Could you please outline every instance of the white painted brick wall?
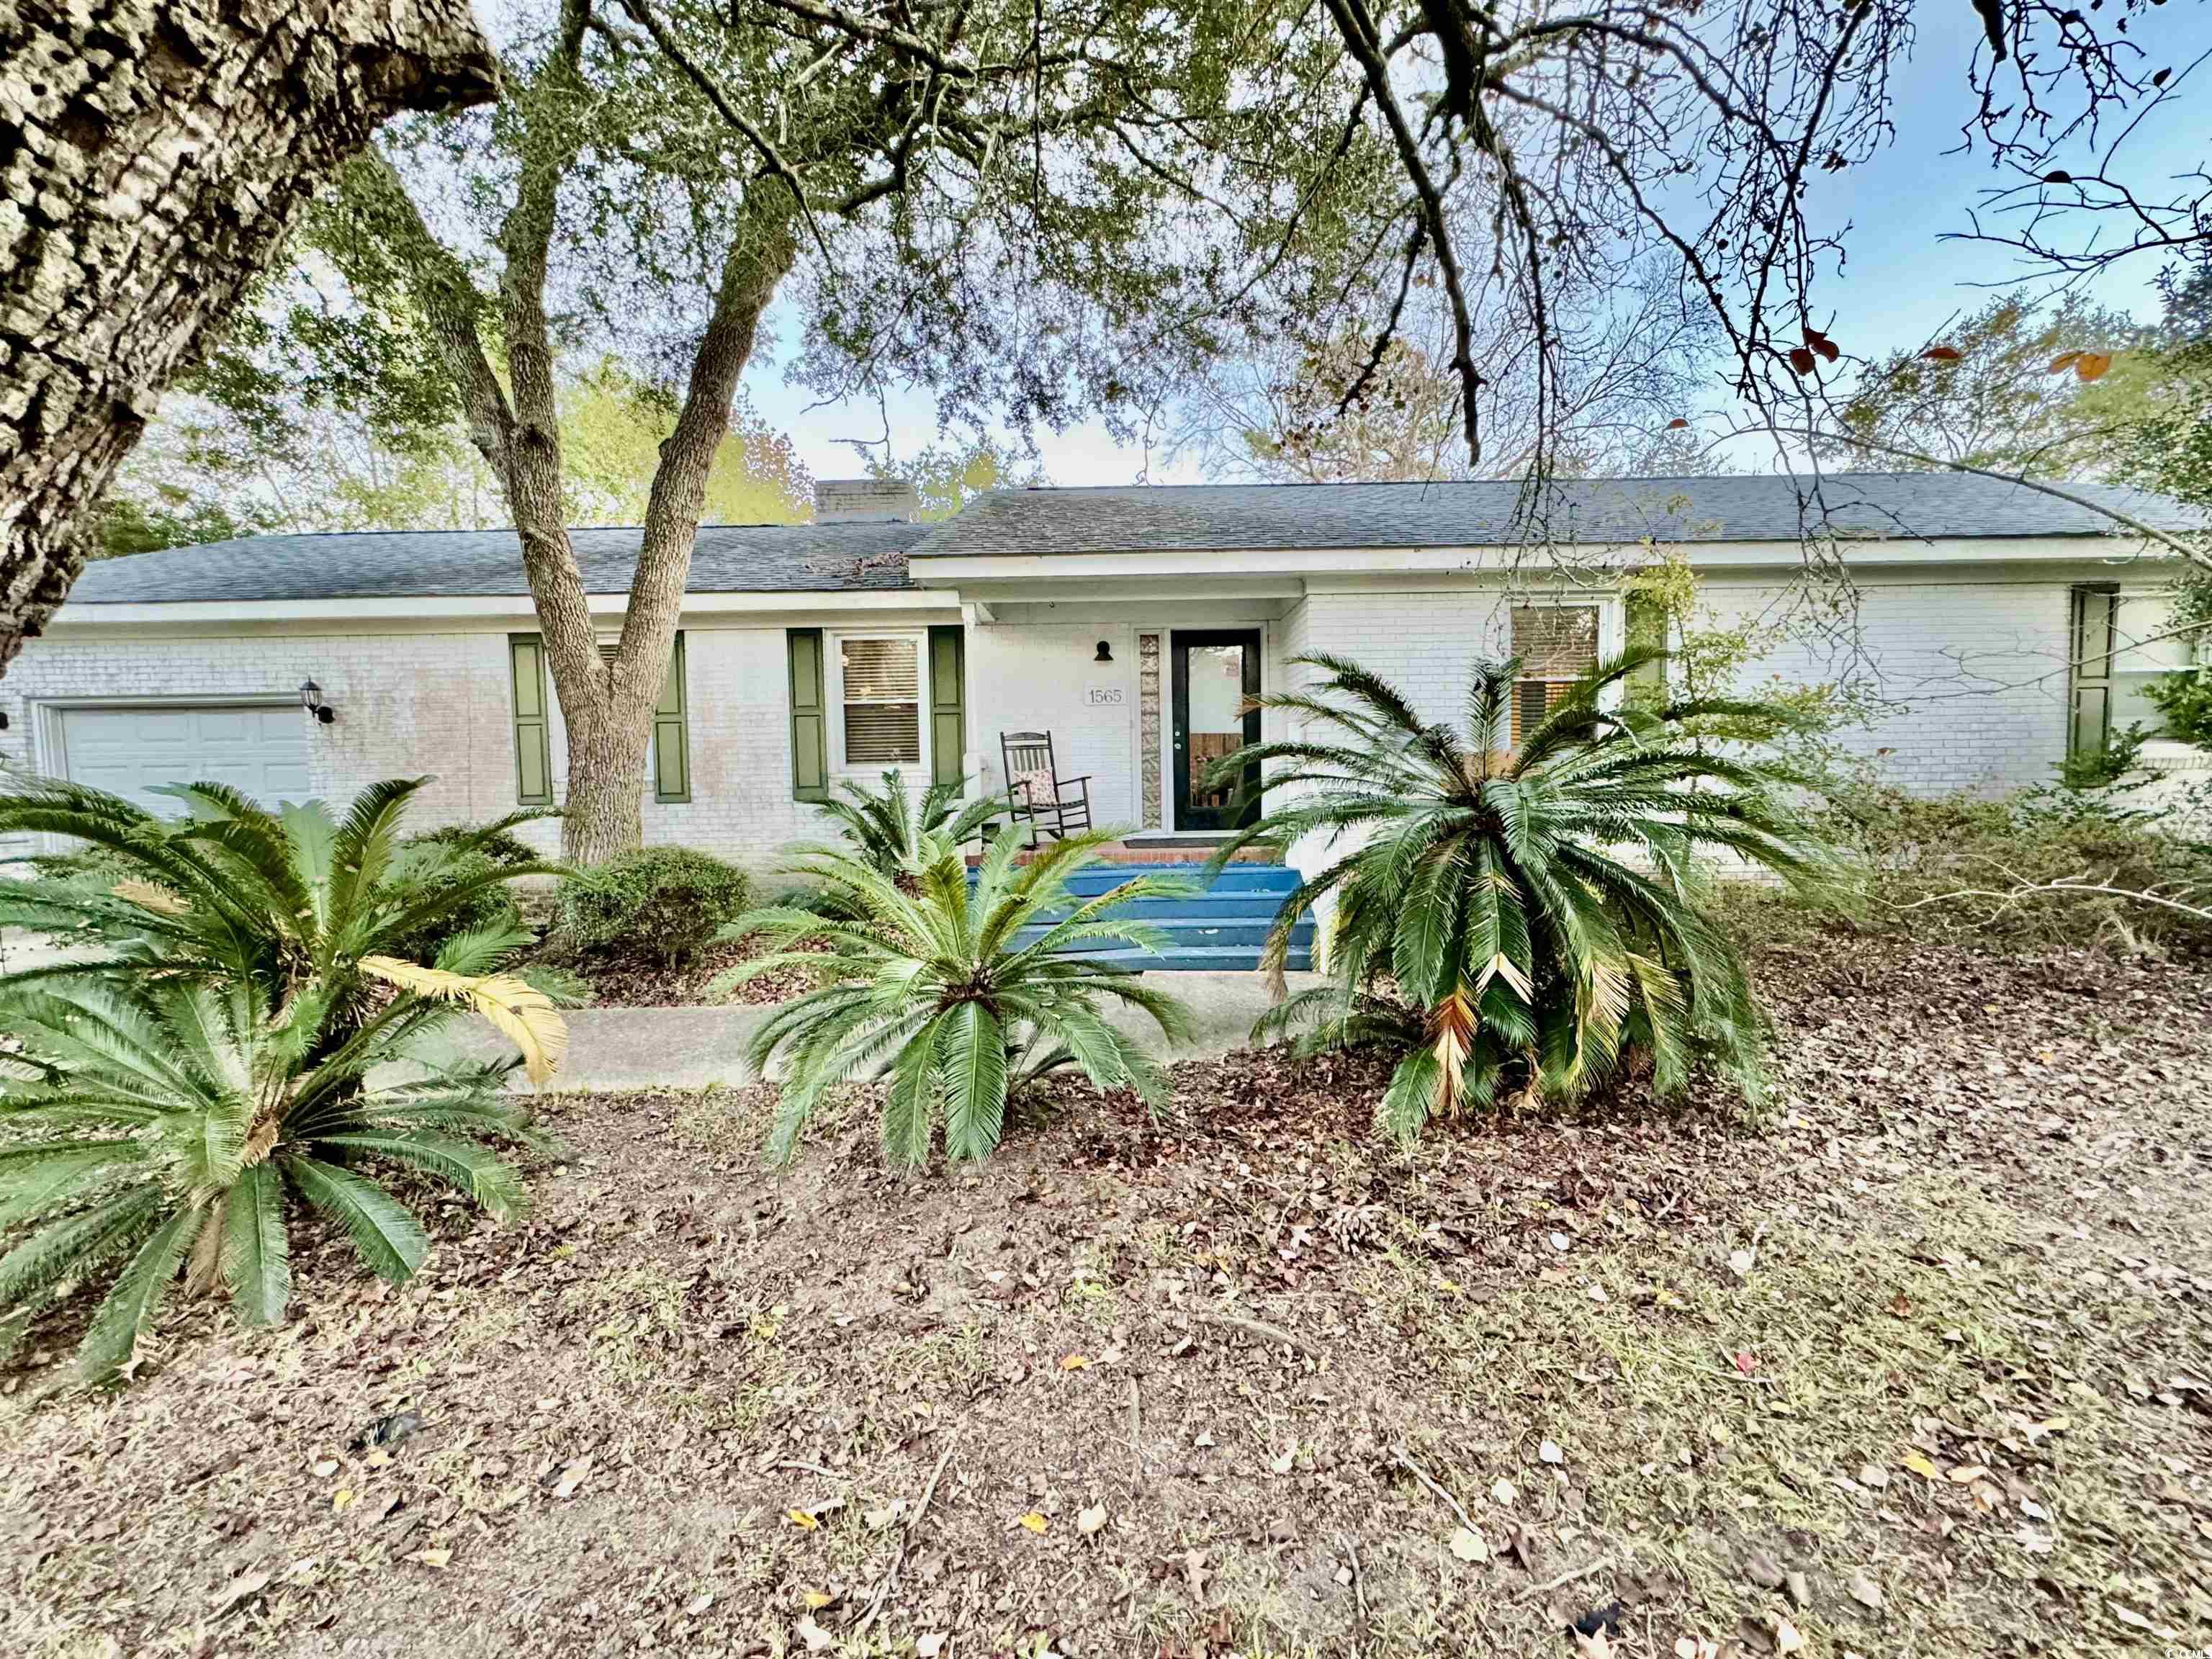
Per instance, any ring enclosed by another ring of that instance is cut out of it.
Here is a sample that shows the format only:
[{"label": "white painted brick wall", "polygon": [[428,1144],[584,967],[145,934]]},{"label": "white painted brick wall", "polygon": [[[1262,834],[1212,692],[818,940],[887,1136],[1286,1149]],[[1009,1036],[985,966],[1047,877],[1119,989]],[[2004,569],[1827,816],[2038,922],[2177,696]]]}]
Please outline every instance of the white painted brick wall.
[{"label": "white painted brick wall", "polygon": [[[1886,705],[1873,726],[1838,734],[1844,749],[1875,759],[1884,775],[1916,793],[1937,794],[1959,790],[2000,793],[2050,781],[2066,749],[2071,595],[2065,582],[1954,581],[1864,586],[1851,614],[1821,629],[1793,619],[1781,647],[1745,672],[1743,690],[1773,677],[1795,684],[1850,681],[1870,688]],[[1783,617],[1792,599],[1787,588],[1707,583],[1701,598],[1713,616],[1729,625],[1746,617]]]},{"label": "white painted brick wall", "polygon": [[[315,678],[338,719],[310,730],[311,781],[316,795],[338,807],[367,783],[391,776],[433,775],[410,817],[412,828],[493,818],[517,807],[507,634],[502,632],[33,640],[0,683],[0,706],[9,716],[0,749],[8,767],[27,770],[33,765],[32,704],[42,700],[269,695],[294,699],[303,679]],[[757,866],[772,862],[780,847],[810,832],[813,810],[791,799],[787,653],[781,628],[686,630],[693,800],[664,805],[645,799],[641,823],[647,842],[680,842]],[[552,743],[557,795],[566,786],[565,747],[556,706]],[[558,823],[530,825],[526,835],[549,852],[558,847]]]},{"label": "white painted brick wall", "polygon": [[1509,636],[1509,597],[1499,589],[1469,589],[1463,591],[1320,592],[1310,595],[1305,604],[1310,649],[1346,656],[1387,678],[1409,699],[1425,721],[1462,725],[1469,665],[1475,659],[1505,655]]}]

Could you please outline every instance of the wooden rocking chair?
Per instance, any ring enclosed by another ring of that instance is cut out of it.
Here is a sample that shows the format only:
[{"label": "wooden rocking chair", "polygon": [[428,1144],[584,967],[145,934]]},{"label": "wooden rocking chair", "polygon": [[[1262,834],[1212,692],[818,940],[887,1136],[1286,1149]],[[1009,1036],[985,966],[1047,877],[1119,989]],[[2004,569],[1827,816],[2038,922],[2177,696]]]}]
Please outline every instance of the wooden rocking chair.
[{"label": "wooden rocking chair", "polygon": [[1045,731],[1001,733],[1002,763],[1012,817],[1027,821],[1030,847],[1038,847],[1040,830],[1055,839],[1064,839],[1072,832],[1089,831],[1093,825],[1088,793],[1089,775],[1063,779],[1057,773],[1053,738]]}]

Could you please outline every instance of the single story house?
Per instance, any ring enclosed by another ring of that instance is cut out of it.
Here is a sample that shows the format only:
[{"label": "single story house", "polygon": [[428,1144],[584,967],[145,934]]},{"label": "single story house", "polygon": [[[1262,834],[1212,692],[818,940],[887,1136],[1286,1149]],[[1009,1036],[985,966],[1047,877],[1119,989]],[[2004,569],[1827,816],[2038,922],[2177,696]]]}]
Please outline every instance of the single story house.
[{"label": "single story house", "polygon": [[[1913,790],[2005,789],[2046,780],[2069,749],[2146,715],[2140,685],[2187,655],[2162,634],[2171,562],[2085,507],[1980,477],[1920,473],[1726,477],[1563,482],[1535,506],[1511,483],[1031,489],[988,494],[945,522],[915,522],[908,495],[827,487],[818,523],[701,529],[642,808],[644,835],[758,865],[812,830],[812,802],[837,782],[887,769],[1001,789],[1000,734],[1020,727],[1050,732],[1062,775],[1087,775],[1097,821],[1146,838],[1218,834],[1232,808],[1196,783],[1207,759],[1260,733],[1238,708],[1247,693],[1286,685],[1302,652],[1346,654],[1393,679],[1433,719],[1457,719],[1471,658],[1525,656],[1528,708],[1626,637],[1622,573],[1680,549],[1714,617],[1789,623],[1754,674],[1806,682],[1852,675],[1881,699],[1872,724],[1849,738]],[[262,797],[342,799],[375,778],[431,774],[424,818],[468,822],[562,799],[566,771],[561,711],[546,678],[515,536],[505,531],[274,535],[153,552],[93,565],[52,626],[0,679],[0,767],[80,778],[139,799],[168,781],[222,778]],[[619,629],[639,532],[611,527],[574,533],[592,605],[611,641]],[[2195,524],[2185,508],[2129,491],[2084,490],[2169,530]],[[1849,583],[1802,581],[1810,548],[1841,562]]]}]

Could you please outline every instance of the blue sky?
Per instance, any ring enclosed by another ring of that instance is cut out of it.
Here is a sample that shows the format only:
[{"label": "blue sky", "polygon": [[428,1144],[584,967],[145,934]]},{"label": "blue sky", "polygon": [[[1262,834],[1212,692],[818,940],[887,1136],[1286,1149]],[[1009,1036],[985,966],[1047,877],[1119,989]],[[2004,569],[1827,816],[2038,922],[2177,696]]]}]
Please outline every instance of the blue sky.
[{"label": "blue sky", "polygon": [[[2008,284],[2026,274],[2006,249],[1941,238],[1965,228],[1980,191],[2000,181],[1983,155],[1958,152],[1960,123],[1973,106],[1964,80],[1979,19],[1963,0],[1950,4],[1917,9],[1918,43],[1897,88],[1895,142],[1869,166],[1817,176],[1809,210],[1823,229],[1848,224],[1846,269],[1823,280],[1813,313],[1833,313],[1832,332],[1849,353],[1869,356],[1929,340],[1952,315],[1979,306],[1990,283]],[[781,361],[755,365],[745,385],[760,411],[794,437],[800,455],[817,477],[849,476],[861,470],[853,450],[836,439],[881,433],[884,417],[872,399],[810,410],[811,394],[784,383]],[[2128,173],[2151,195],[2171,177],[2207,165],[2212,139],[2212,65],[2207,65],[2127,142]],[[1070,485],[1203,481],[1194,460],[1170,468],[1158,453],[1117,444],[1095,423],[1038,439],[1052,481]],[[2212,46],[2212,6],[2178,3],[2135,15],[2136,33],[2152,65],[2172,64],[2177,73]],[[902,459],[937,439],[934,403],[924,391],[896,391],[887,398],[893,444]],[[2105,275],[2092,290],[2105,303],[2148,316],[2155,312],[2153,261],[2137,258]]]}]

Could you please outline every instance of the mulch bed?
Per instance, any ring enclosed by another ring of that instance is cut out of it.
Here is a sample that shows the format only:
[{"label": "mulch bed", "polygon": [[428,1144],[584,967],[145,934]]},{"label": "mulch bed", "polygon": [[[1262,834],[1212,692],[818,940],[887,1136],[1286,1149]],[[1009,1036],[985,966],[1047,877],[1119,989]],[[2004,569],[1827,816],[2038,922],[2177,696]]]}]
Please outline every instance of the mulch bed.
[{"label": "mulch bed", "polygon": [[1759,969],[1781,1026],[1771,1109],[1753,1115],[1721,1099],[1474,1117],[1401,1154],[1370,1132],[1384,1067],[1359,1054],[1293,1064],[1278,1051],[1181,1067],[1167,1115],[1060,1083],[1023,1106],[988,1165],[909,1178],[880,1166],[866,1091],[816,1126],[790,1170],[761,1167],[773,1090],[554,1102],[568,1155],[536,1172],[532,1216],[504,1232],[442,1204],[432,1261],[399,1291],[364,1281],[338,1240],[298,1237],[295,1316],[279,1330],[246,1333],[205,1304],[166,1316],[137,1385],[117,1396],[22,1404],[65,1354],[66,1322],[36,1334],[42,1361],[0,1376],[0,1651],[14,1654],[883,1654],[1576,1653],[1575,1619],[1638,1659],[1703,1638],[1721,1652],[1947,1656],[2194,1651],[2212,1644],[2212,1245],[2201,1216],[2212,1142],[2212,975],[2203,964],[1981,956],[1952,947],[1820,935],[1767,946]]},{"label": "mulch bed", "polygon": [[[709,988],[718,976],[762,953],[768,946],[757,938],[732,944],[711,944],[690,958],[672,966],[657,957],[591,955],[557,957],[557,965],[582,977],[591,989],[593,1006],[656,1006],[770,1004],[785,1000],[811,988],[811,981],[797,969],[779,969],[741,984],[725,995],[713,995]],[[810,941],[793,948],[812,952],[823,948]]]}]

